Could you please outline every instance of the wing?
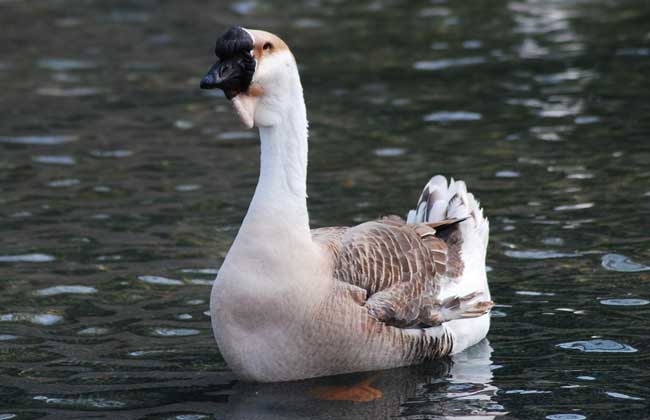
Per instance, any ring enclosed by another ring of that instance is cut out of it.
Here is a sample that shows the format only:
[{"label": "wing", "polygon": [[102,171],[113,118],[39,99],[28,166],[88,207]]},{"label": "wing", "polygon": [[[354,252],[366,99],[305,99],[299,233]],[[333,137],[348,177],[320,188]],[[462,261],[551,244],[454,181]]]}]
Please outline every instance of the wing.
[{"label": "wing", "polygon": [[443,301],[438,298],[442,284],[462,272],[459,238],[454,232],[462,219],[453,219],[430,223],[407,224],[396,215],[347,228],[339,227],[312,230],[314,240],[327,247],[334,262],[333,273],[337,281],[347,284],[356,300],[366,306],[371,316],[387,324],[402,327],[437,325],[447,320],[451,316],[460,317],[458,311],[468,312],[468,305],[477,296],[469,296]]}]

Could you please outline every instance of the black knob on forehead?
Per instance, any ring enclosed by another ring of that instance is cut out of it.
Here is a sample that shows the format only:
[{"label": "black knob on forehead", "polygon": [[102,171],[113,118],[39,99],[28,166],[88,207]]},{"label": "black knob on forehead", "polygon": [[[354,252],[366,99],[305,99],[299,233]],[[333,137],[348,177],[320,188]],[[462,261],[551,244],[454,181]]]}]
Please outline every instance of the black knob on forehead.
[{"label": "black knob on forehead", "polygon": [[219,58],[229,57],[244,52],[249,52],[255,46],[251,35],[242,28],[238,26],[233,26],[220,37],[216,40],[215,53]]}]

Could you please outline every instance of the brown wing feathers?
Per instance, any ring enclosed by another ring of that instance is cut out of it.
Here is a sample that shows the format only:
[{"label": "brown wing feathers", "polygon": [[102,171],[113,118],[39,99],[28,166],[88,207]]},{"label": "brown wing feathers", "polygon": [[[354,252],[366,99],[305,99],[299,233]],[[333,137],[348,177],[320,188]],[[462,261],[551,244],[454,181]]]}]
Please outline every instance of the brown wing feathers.
[{"label": "brown wing feathers", "polygon": [[[456,237],[457,225],[463,219],[449,219],[433,223],[407,224],[398,216],[391,216],[349,228],[326,228],[313,231],[314,240],[328,246],[332,252],[336,265],[334,269],[336,279],[367,291],[368,298],[365,304],[371,316],[388,324],[403,327],[418,325],[435,325],[441,322],[439,313],[440,303],[436,300],[442,280],[450,273],[458,275],[462,268],[460,256],[460,231]],[[441,232],[454,241],[452,249],[439,236]]]}]

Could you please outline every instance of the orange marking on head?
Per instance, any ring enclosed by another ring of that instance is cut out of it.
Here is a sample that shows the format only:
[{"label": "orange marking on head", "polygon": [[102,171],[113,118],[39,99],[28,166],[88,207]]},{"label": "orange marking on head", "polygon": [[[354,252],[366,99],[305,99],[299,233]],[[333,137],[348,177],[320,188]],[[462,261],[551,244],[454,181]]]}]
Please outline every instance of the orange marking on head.
[{"label": "orange marking on head", "polygon": [[254,42],[253,55],[258,61],[270,54],[280,51],[287,51],[290,49],[285,42],[277,36],[269,32],[258,30],[246,29],[254,37]]}]

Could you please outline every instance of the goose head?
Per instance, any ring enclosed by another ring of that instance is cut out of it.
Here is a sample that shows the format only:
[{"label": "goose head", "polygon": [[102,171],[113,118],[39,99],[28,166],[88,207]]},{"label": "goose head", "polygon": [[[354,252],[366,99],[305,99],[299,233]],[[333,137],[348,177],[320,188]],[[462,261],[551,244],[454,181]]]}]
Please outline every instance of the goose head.
[{"label": "goose head", "polygon": [[241,27],[234,26],[216,40],[215,54],[218,59],[202,79],[200,85],[202,89],[221,88],[232,103],[243,124],[249,128],[271,126],[277,124],[285,115],[295,101],[295,93],[302,93],[295,60],[286,44],[277,36],[266,31],[245,29]]}]

